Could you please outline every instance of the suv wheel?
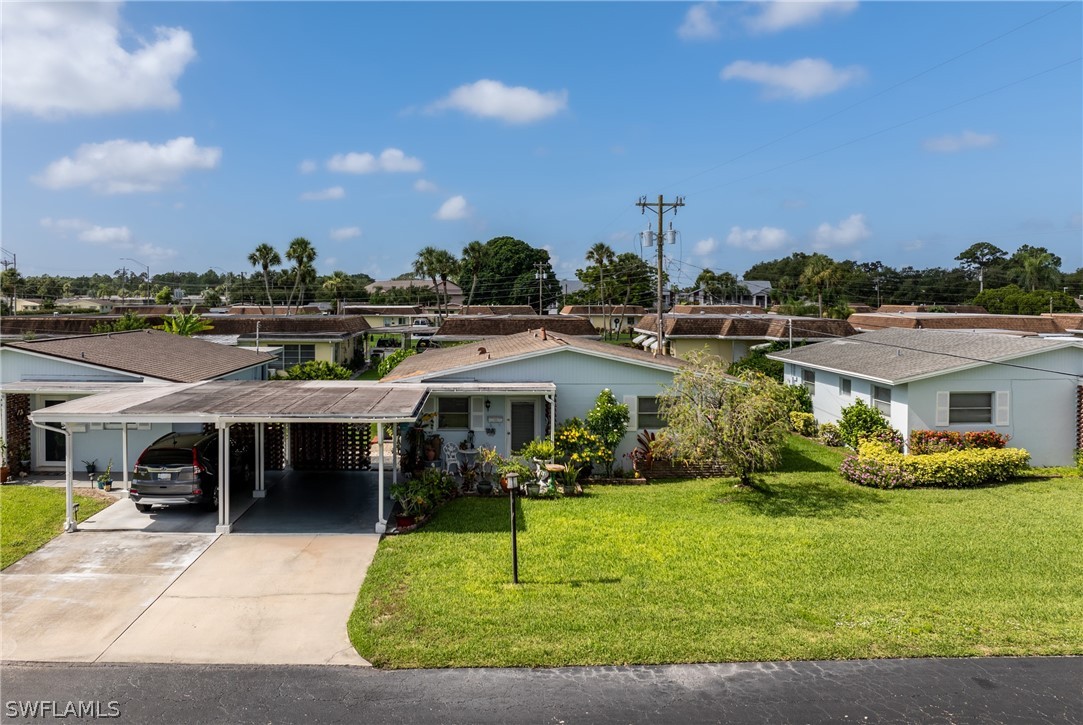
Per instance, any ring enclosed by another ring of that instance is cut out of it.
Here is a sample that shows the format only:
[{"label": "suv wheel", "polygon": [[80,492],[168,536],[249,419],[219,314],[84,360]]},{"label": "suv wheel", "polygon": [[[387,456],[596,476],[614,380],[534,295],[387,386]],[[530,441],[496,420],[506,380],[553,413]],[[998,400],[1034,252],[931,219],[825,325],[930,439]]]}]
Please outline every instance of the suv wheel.
[{"label": "suv wheel", "polygon": [[143,504],[137,503],[135,505],[138,512],[143,513],[147,513],[151,511],[152,505],[148,504]]},{"label": "suv wheel", "polygon": [[219,488],[216,486],[213,491],[211,499],[203,503],[204,507],[210,511],[216,511],[219,506]]}]

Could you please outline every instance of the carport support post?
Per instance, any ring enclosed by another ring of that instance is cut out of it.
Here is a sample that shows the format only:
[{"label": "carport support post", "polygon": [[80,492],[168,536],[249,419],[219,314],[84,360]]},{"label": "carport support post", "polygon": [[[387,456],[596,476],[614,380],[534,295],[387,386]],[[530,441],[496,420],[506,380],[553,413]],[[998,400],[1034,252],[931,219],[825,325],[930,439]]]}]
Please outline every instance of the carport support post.
[{"label": "carport support post", "polygon": [[122,456],[123,470],[122,474],[123,478],[123,487],[126,491],[129,487],[129,475],[128,452],[128,423],[124,422],[122,425]]},{"label": "carport support post", "polygon": [[229,466],[230,461],[229,450],[229,425],[220,422],[215,424],[218,429],[218,496],[219,502],[218,511],[219,519],[215,531],[219,534],[226,534],[231,533],[231,526],[229,512],[230,485]]},{"label": "carport support post", "polygon": [[[398,450],[399,442],[398,424],[394,424],[392,430],[392,459],[391,463],[392,471],[392,483],[396,484],[397,482],[398,466],[399,456]],[[382,448],[383,443],[381,438],[380,444]]]},{"label": "carport support post", "polygon": [[64,429],[65,441],[65,447],[66,511],[67,516],[65,524],[65,531],[70,533],[77,531],[76,509],[75,508],[73,492],[73,443],[72,432],[67,428]]},{"label": "carport support post", "polygon": [[377,426],[378,454],[378,521],[375,526],[376,533],[384,533],[386,530],[386,518],[384,508],[384,504],[385,492],[383,442],[384,432],[384,424],[378,421]]},{"label": "carport support post", "polygon": [[254,433],[255,463],[254,467],[255,473],[255,487],[253,493],[253,498],[261,498],[266,497],[264,470],[265,469],[264,456],[264,423],[256,423]]}]

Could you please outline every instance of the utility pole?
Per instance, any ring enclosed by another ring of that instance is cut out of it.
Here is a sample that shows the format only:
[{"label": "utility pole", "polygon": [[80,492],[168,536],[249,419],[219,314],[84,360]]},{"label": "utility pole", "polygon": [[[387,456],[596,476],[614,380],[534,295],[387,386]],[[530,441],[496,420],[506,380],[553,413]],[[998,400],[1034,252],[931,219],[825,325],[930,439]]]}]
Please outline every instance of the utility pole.
[{"label": "utility pole", "polygon": [[[676,233],[671,229],[667,236],[663,230],[663,216],[666,211],[672,210],[675,215],[678,208],[684,206],[683,197],[677,197],[674,201],[668,202],[664,201],[663,195],[659,195],[657,202],[647,202],[645,196],[641,197],[635,204],[641,208],[641,213],[645,213],[648,207],[656,209],[658,218],[657,247],[657,309],[657,346],[655,350],[655,357],[664,354],[663,283],[662,277],[665,241],[675,243]],[[649,227],[645,234],[645,244],[650,247],[651,241],[651,234]]]},{"label": "utility pole", "polygon": [[540,261],[534,264],[537,270],[536,274],[539,286],[539,315],[544,315],[543,300],[543,284],[545,276],[544,271],[545,263]]}]

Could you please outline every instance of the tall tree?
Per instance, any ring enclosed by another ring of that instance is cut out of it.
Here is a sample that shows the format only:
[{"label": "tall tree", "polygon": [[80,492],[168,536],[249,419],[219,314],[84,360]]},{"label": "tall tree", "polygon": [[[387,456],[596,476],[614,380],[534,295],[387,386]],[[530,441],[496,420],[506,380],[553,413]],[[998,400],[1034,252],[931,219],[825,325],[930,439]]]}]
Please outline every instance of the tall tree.
[{"label": "tall tree", "polygon": [[480,241],[475,240],[467,244],[463,249],[460,264],[461,281],[465,281],[465,277],[468,273],[470,277],[470,288],[466,303],[468,307],[473,303],[474,296],[478,283],[480,272],[484,263],[485,247]]},{"label": "tall tree", "polygon": [[261,243],[247,258],[250,264],[261,269],[265,285],[265,289],[272,315],[275,313],[274,305],[270,287],[270,274],[271,268],[281,265],[282,261],[281,257],[277,251],[267,243]]},{"label": "tall tree", "polygon": [[336,270],[322,282],[321,287],[322,290],[329,293],[335,301],[336,305],[335,310],[336,314],[340,313],[342,297],[350,285],[350,280],[345,272]]},{"label": "tall tree", "polygon": [[607,300],[605,292],[605,270],[606,266],[613,263],[615,259],[614,251],[606,244],[602,242],[596,242],[588,251],[585,257],[586,261],[595,265],[599,273],[599,300],[602,306],[603,326],[603,337],[607,337],[609,333],[609,314],[606,308]]},{"label": "tall tree", "polygon": [[427,277],[431,280],[433,291],[436,297],[438,309],[440,306],[440,293],[438,281],[439,274],[438,269],[438,258],[440,250],[434,246],[428,245],[419,250],[413,262],[412,268],[416,277],[421,278]]},{"label": "tall tree", "polygon": [[440,281],[443,291],[443,316],[445,320],[448,315],[449,297],[447,286],[450,277],[459,273],[459,261],[454,255],[447,251],[442,249],[437,249],[431,260],[433,266],[433,270]]},{"label": "tall tree", "polygon": [[818,316],[823,317],[823,293],[841,281],[842,276],[841,269],[831,258],[817,252],[809,258],[800,276],[800,282],[807,287],[816,291],[818,302]]},{"label": "tall tree", "polygon": [[295,294],[299,291],[298,306],[303,305],[306,277],[311,278],[313,270],[312,265],[317,256],[317,252],[310,242],[302,237],[297,237],[291,241],[285,255],[286,259],[294,263],[294,284],[287,303],[287,312]]},{"label": "tall tree", "polygon": [[213,325],[209,323],[199,314],[195,312],[194,306],[187,313],[180,307],[174,308],[173,314],[163,317],[163,324],[156,326],[156,329],[163,330],[172,334],[189,337],[197,333],[213,329]]},{"label": "tall tree", "polygon": [[1039,289],[1052,289],[1059,283],[1061,259],[1043,247],[1032,247],[1023,244],[1011,258],[1015,268],[1014,275],[1015,280],[1023,287],[1032,291]]},{"label": "tall tree", "polygon": [[979,293],[984,290],[985,270],[995,263],[1002,262],[1006,259],[1006,252],[992,244],[988,242],[983,241],[973,244],[957,256],[955,260],[960,262],[963,268],[972,272],[976,270],[979,283]]}]

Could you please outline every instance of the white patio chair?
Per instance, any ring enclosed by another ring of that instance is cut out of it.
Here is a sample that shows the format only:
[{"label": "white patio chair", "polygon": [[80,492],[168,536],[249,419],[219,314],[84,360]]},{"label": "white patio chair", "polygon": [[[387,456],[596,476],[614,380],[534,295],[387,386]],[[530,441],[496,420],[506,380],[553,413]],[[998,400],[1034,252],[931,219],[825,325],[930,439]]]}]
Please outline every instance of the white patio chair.
[{"label": "white patio chair", "polygon": [[443,450],[445,471],[450,475],[455,475],[461,478],[462,472],[458,457],[458,448],[455,444],[449,443],[444,443]]}]

